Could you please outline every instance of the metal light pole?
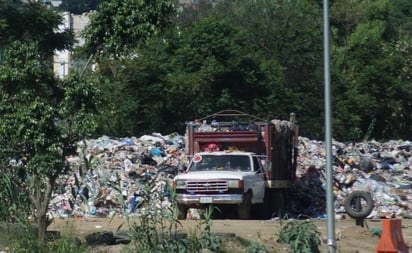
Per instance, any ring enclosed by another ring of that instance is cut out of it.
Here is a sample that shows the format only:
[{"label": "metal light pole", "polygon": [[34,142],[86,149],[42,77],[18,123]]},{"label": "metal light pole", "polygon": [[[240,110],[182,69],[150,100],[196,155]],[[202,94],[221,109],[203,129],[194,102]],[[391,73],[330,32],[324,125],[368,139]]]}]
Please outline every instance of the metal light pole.
[{"label": "metal light pole", "polygon": [[327,244],[329,253],[334,253],[336,248],[335,231],[334,199],[333,192],[333,178],[332,155],[332,145],[331,110],[331,97],[330,84],[329,41],[329,5],[328,0],[323,0],[323,18],[324,24],[323,28],[324,48],[324,77],[325,83],[324,87],[325,113],[325,133],[326,155],[326,164],[327,172],[326,170],[327,184],[327,200]]}]

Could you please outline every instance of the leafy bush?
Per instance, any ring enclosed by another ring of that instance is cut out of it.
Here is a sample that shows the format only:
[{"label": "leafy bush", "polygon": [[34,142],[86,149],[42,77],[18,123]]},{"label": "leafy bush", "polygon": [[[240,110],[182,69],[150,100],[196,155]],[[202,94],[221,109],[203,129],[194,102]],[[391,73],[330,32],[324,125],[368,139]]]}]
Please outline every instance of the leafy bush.
[{"label": "leafy bush", "polygon": [[251,242],[246,248],[246,252],[249,253],[267,253],[269,252],[266,246],[260,243],[256,242]]},{"label": "leafy bush", "polygon": [[63,253],[70,253],[74,252],[78,253],[87,252],[87,245],[81,243],[78,239],[71,237],[65,237],[58,239],[49,243],[48,244],[48,252]]},{"label": "leafy bush", "polygon": [[[221,244],[220,237],[211,233],[212,222],[211,215],[214,207],[211,207],[203,213],[203,218],[196,227],[195,231],[187,236],[179,231],[182,226],[178,219],[178,213],[175,199],[175,194],[171,192],[171,206],[164,202],[165,195],[162,189],[156,186],[158,179],[152,178],[145,183],[141,193],[141,201],[138,212],[138,221],[131,225],[130,233],[131,239],[130,244],[125,247],[122,252],[148,252],[159,252],[157,253],[166,252],[199,252],[203,249],[208,249],[215,252],[220,248]],[[153,189],[157,189],[155,192]]]},{"label": "leafy bush", "polygon": [[299,220],[293,220],[288,222],[282,227],[279,235],[278,242],[283,243],[287,243],[290,247],[291,250],[295,253],[320,253],[319,247],[321,242],[319,238],[320,234],[317,228],[312,221],[308,220],[303,221]]},{"label": "leafy bush", "polygon": [[0,252],[1,250],[1,246],[8,248],[10,252],[19,253],[70,253],[74,252],[79,253],[87,252],[87,245],[81,243],[80,239],[74,237],[71,230],[66,231],[64,235],[60,237],[60,233],[54,234],[46,234],[48,239],[46,243],[44,244],[38,239],[37,235],[36,226],[33,226],[33,223],[27,222],[19,222],[19,223],[8,224],[8,240],[7,245],[0,245]]},{"label": "leafy bush", "polygon": [[29,203],[31,203],[28,192],[28,188],[21,177],[25,176],[21,173],[21,169],[18,165],[14,166],[5,165],[4,163],[0,163],[0,171],[1,175],[0,182],[0,198],[2,201],[2,205],[0,205],[0,221],[15,222],[24,217],[31,212]]}]

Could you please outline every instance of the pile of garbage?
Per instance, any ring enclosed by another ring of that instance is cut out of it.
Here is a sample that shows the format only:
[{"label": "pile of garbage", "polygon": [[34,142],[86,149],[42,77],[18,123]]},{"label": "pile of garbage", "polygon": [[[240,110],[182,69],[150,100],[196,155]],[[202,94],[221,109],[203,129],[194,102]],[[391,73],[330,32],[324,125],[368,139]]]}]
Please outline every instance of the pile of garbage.
[{"label": "pile of garbage", "polygon": [[84,216],[112,217],[114,215],[132,215],[136,214],[143,201],[149,201],[147,194],[151,194],[150,201],[157,201],[159,206],[170,205],[170,180],[181,171],[188,162],[184,152],[184,138],[175,133],[165,136],[156,133],[152,135],[145,135],[138,138],[134,137],[128,138],[111,138],[104,136],[97,139],[84,140],[78,144],[78,155],[67,159],[71,165],[73,173],[61,176],[59,180],[59,186],[54,194],[49,206],[49,215],[53,217]]},{"label": "pile of garbage", "polygon": [[[154,133],[140,137],[122,138],[114,138],[103,136],[97,139],[84,140],[78,144],[78,156],[67,158],[73,169],[73,174],[61,176],[58,187],[54,194],[49,207],[49,214],[54,217],[85,216],[109,217],[113,215],[138,215],[144,201],[148,201],[142,193],[150,186],[151,198],[159,208],[170,206],[170,180],[184,169],[188,162],[185,152],[185,137],[176,133],[165,135]],[[345,212],[343,204],[345,197],[352,191],[366,191],[371,193],[375,206],[369,217],[373,218],[396,217],[412,218],[412,144],[408,141],[392,141],[381,143],[374,141],[358,143],[345,143],[333,141],[333,158],[335,209],[337,214]],[[291,197],[290,210],[291,215],[305,215],[311,217],[324,217],[326,213],[326,167],[325,143],[299,136],[299,154],[296,185]]]},{"label": "pile of garbage", "polygon": [[[409,141],[393,140],[382,143],[374,141],[355,143],[332,142],[333,164],[333,188],[335,199],[334,204],[336,217],[345,217],[340,214],[345,214],[344,202],[346,197],[353,191],[362,191],[370,193],[374,202],[374,207],[368,218],[389,218],[393,217],[412,218],[412,145]],[[299,141],[299,161],[295,193],[292,197],[292,204],[291,209],[295,214],[321,218],[326,216],[326,170],[326,148],[324,142],[311,140],[300,136]]]}]

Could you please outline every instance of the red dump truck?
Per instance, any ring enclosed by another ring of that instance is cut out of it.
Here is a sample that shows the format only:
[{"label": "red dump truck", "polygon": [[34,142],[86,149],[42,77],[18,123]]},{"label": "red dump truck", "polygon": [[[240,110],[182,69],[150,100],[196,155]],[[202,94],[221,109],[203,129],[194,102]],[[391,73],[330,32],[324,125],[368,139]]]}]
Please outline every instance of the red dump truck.
[{"label": "red dump truck", "polygon": [[186,153],[190,158],[190,162],[186,170],[175,177],[172,182],[176,192],[176,199],[179,212],[179,218],[185,218],[190,207],[204,207],[212,205],[219,207],[229,207],[236,208],[238,219],[251,219],[252,210],[259,210],[256,214],[262,217],[271,217],[279,214],[284,206],[287,196],[287,189],[291,187],[295,178],[298,149],[298,127],[295,123],[295,115],[291,114],[289,120],[264,120],[255,116],[236,110],[224,110],[194,121],[188,122],[186,132]]}]

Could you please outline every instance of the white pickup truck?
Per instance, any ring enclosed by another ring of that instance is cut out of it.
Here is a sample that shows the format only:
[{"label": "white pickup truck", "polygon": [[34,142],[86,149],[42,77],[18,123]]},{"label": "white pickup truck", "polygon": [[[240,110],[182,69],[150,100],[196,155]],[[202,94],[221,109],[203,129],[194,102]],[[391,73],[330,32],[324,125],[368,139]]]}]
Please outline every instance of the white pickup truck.
[{"label": "white pickup truck", "polygon": [[188,209],[192,207],[204,207],[210,205],[218,206],[227,205],[233,205],[237,207],[237,214],[240,219],[249,219],[251,214],[251,208],[252,204],[264,203],[265,194],[265,171],[259,158],[254,153],[237,151],[230,152],[226,151],[220,151],[216,152],[201,152],[194,155],[186,171],[176,176],[173,181],[176,193],[176,199],[179,213],[178,218],[182,219],[186,218]]}]

